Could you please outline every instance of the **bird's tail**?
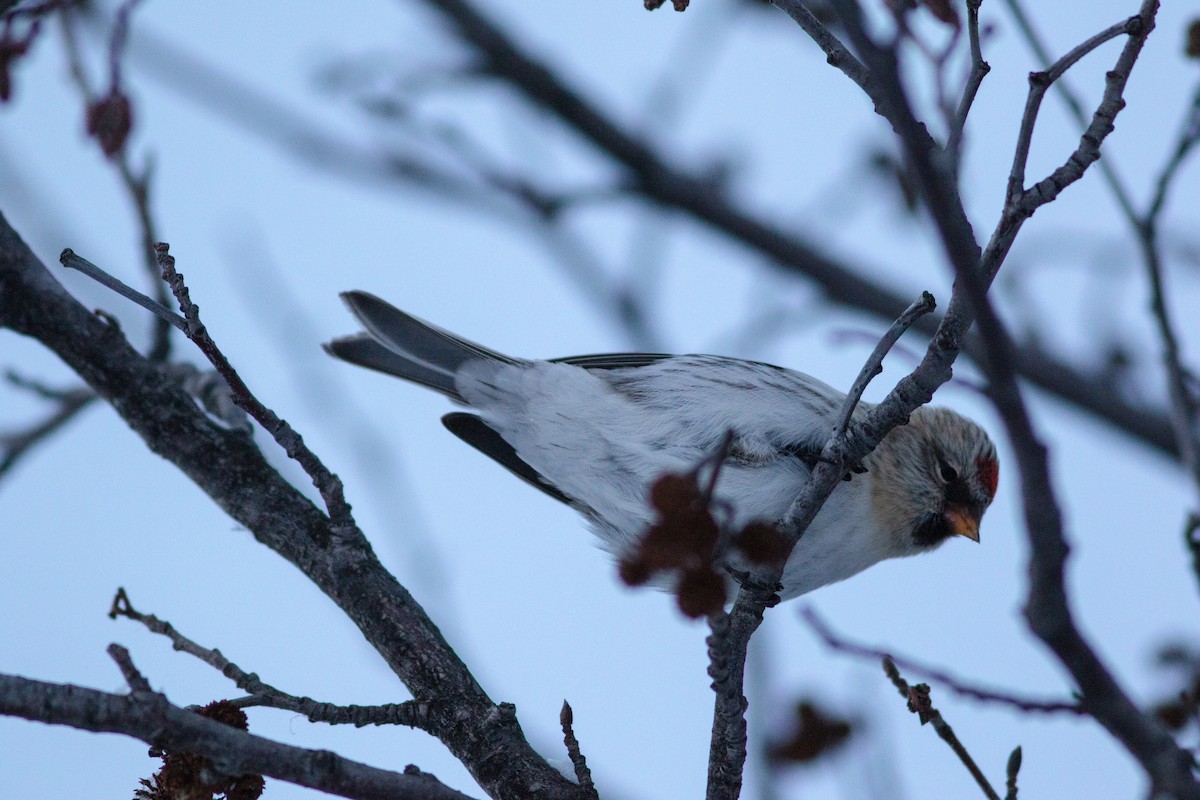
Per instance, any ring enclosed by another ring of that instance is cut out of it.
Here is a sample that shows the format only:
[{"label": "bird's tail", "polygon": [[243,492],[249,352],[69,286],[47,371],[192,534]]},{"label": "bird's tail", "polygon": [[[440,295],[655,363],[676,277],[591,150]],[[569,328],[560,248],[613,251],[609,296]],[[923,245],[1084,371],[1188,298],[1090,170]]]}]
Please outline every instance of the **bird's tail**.
[{"label": "bird's tail", "polygon": [[432,389],[460,402],[464,401],[455,386],[454,375],[465,361],[481,359],[515,363],[514,359],[457,336],[408,314],[369,293],[351,290],[340,295],[350,310],[364,326],[366,332],[336,339],[324,345],[324,349],[331,355],[354,364],[387,373]]}]

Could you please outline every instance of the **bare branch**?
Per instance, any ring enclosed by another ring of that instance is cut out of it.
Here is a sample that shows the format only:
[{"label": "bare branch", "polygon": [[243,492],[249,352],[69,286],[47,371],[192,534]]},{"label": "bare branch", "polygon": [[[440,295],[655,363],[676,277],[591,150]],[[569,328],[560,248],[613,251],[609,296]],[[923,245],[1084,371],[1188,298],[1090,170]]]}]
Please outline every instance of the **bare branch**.
[{"label": "bare branch", "polygon": [[259,774],[344,797],[360,800],[471,800],[466,796],[445,786],[430,774],[410,771],[396,773],[348,760],[326,750],[310,750],[275,742],[220,723],[170,704],[163,695],[148,690],[125,695],[111,694],[77,686],[36,681],[18,676],[0,674],[0,714],[90,731],[125,734],[163,750],[195,753],[212,760],[224,773],[232,775]]},{"label": "bare branch", "polygon": [[1142,18],[1135,16],[1113,25],[1074,48],[1044,71],[1031,73],[1029,77],[1030,88],[1017,140],[1009,181],[1008,195],[1011,203],[1025,192],[1025,173],[1035,124],[1042,100],[1047,90],[1073,66],[1085,56],[1103,44],[1122,34],[1130,35],[1141,32]]},{"label": "bare branch", "polygon": [[512,706],[493,703],[414,598],[381,566],[363,532],[353,525],[336,525],[269,465],[250,437],[212,422],[178,383],[130,347],[118,329],[79,305],[54,279],[0,214],[0,326],[36,339],[53,351],[111,405],[152,450],[174,463],[222,508],[260,541],[294,564],[345,612],[408,688],[417,703],[441,704],[447,713],[433,715],[430,728],[492,797],[518,799],[536,793],[545,798],[573,798],[579,790],[532,749],[517,723]]},{"label": "bare branch", "polygon": [[872,379],[882,373],[883,369],[882,363],[886,355],[907,329],[920,317],[932,312],[936,306],[936,302],[932,294],[923,291],[921,298],[913,303],[889,328],[876,346],[853,383],[839,414],[839,418],[834,430],[836,436],[844,435],[862,395]]},{"label": "bare branch", "polygon": [[564,700],[560,716],[560,723],[563,731],[565,744],[581,790],[584,796],[598,800],[599,796],[594,786],[591,772],[581,751],[580,745],[573,730],[573,711],[568,702]]},{"label": "bare branch", "polygon": [[430,704],[413,701],[372,706],[341,706],[304,697],[288,694],[261,680],[257,674],[246,672],[216,649],[205,648],[183,635],[170,624],[151,614],[144,614],[133,608],[124,588],[118,588],[109,613],[110,618],[121,616],[137,621],[153,632],[169,639],[174,649],[194,656],[223,674],[250,695],[233,702],[240,707],[266,707],[292,711],[303,715],[311,721],[334,725],[349,724],[359,727],[370,725],[402,725],[429,731],[433,726],[430,720],[434,713]]},{"label": "bare branch", "polygon": [[802,617],[827,646],[837,651],[874,660],[889,659],[900,668],[946,687],[955,693],[974,700],[1013,707],[1023,712],[1044,713],[1068,713],[1082,716],[1087,713],[1078,703],[1036,699],[1021,697],[1012,693],[973,686],[943,671],[919,664],[911,659],[896,656],[886,651],[851,642],[836,634],[812,607],[805,607],[800,612]]},{"label": "bare branch", "polygon": [[962,142],[969,113],[983,80],[990,71],[990,65],[983,59],[981,46],[979,24],[979,10],[982,0],[967,0],[967,26],[972,66],[952,123],[946,145],[946,149],[957,163],[960,159]]},{"label": "bare branch", "polygon": [[901,696],[907,700],[909,710],[918,715],[922,725],[929,723],[941,739],[946,742],[970,773],[989,800],[1001,800],[998,795],[964,746],[938,710],[932,705],[929,686],[925,684],[910,686],[900,674],[893,660],[885,656],[882,661],[883,669]]},{"label": "bare branch", "polygon": [[187,330],[187,320],[157,301],[144,295],[75,253],[68,247],[61,252],[59,259],[62,266],[79,271],[113,291],[130,300],[186,334]]}]

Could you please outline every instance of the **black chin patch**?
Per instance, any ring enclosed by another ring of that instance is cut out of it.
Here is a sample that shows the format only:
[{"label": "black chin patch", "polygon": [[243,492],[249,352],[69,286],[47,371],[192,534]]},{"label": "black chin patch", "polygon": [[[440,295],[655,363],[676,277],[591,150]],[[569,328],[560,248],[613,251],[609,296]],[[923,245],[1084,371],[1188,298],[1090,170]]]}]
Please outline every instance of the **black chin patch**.
[{"label": "black chin patch", "polygon": [[949,522],[943,514],[938,513],[927,515],[917,524],[912,533],[914,543],[919,546],[926,547],[937,545],[954,535]]}]

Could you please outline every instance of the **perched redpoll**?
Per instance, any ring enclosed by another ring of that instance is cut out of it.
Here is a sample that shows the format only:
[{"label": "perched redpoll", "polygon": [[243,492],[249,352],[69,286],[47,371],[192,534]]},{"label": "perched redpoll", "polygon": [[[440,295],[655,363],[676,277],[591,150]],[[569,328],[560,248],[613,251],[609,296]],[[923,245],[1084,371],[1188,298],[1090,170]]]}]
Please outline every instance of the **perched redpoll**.
[{"label": "perched redpoll", "polygon": [[[753,521],[777,522],[789,510],[831,432],[845,395],[811,376],[762,363],[708,355],[608,354],[545,360],[514,359],[478,345],[415,318],[364,292],[348,292],[342,296],[367,332],[331,341],[325,349],[338,358],[427,386],[476,412],[447,414],[442,421],[451,432],[542,491],[574,507],[590,520],[605,549],[619,557],[628,555],[655,520],[647,489],[666,473],[688,473],[716,452],[729,432],[733,436],[714,491],[713,505],[726,510],[731,530]],[[979,523],[997,488],[998,464],[994,446],[980,426],[947,409],[923,407],[913,413],[908,423],[893,430],[863,462],[864,471],[836,488],[787,561],[781,595],[785,600],[846,578],[882,560],[929,551],[956,535],[979,541]]]}]

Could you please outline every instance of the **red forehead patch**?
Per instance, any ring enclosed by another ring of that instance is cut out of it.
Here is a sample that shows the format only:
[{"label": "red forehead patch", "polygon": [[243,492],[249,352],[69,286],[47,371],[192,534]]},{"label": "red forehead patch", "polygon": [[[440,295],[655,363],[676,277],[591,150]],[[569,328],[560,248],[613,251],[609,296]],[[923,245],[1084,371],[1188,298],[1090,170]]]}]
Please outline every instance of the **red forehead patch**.
[{"label": "red forehead patch", "polygon": [[987,491],[990,497],[994,497],[998,484],[998,463],[995,459],[984,457],[977,458],[977,470],[981,484]]}]

